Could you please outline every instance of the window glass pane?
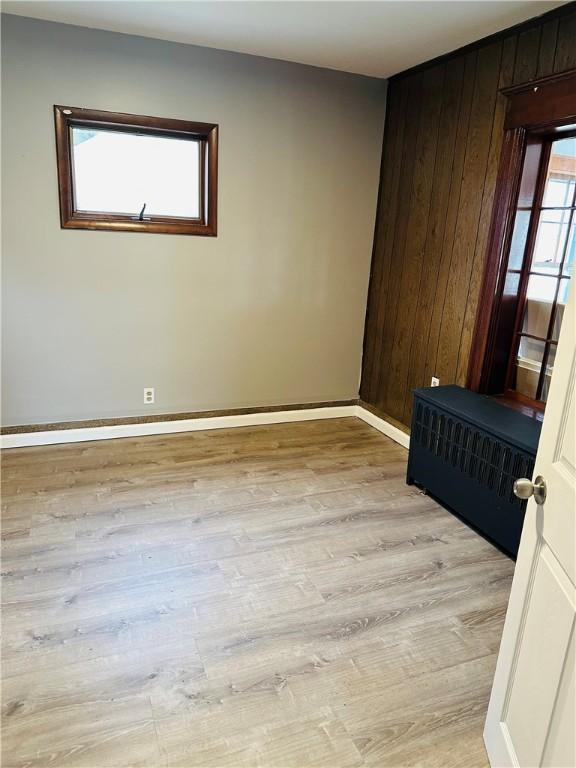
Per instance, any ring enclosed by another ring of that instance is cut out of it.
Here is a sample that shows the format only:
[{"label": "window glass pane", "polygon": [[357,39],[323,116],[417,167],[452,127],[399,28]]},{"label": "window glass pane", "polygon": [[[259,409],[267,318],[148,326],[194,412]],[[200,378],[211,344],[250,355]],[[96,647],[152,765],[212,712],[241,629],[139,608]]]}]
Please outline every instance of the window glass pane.
[{"label": "window glass pane", "polygon": [[547,182],[543,204],[544,207],[549,206],[570,206],[571,204],[574,188],[574,180],[567,178],[549,178]]},{"label": "window glass pane", "polygon": [[538,228],[531,269],[552,274],[557,274],[559,264],[562,258],[568,232],[568,226],[570,219],[570,210],[559,209],[561,210],[542,210],[539,217]]},{"label": "window glass pane", "polygon": [[563,274],[571,276],[573,275],[576,252],[576,213],[574,213],[570,229],[569,240],[564,260],[563,270]]},{"label": "window glass pane", "polygon": [[567,237],[571,211],[567,209],[561,210],[542,210],[539,219],[538,229],[532,262],[532,270],[552,274],[558,274],[559,266],[561,262]]},{"label": "window glass pane", "polygon": [[525,305],[522,332],[539,337],[546,338],[548,330],[558,278],[542,277],[538,275],[531,275],[529,279]]},{"label": "window glass pane", "polygon": [[547,362],[546,367],[546,372],[544,378],[542,391],[540,399],[545,402],[547,401],[551,379],[554,367],[556,352],[556,345],[551,345],[549,350]]},{"label": "window glass pane", "polygon": [[146,203],[145,216],[170,216],[184,218],[198,218],[200,214],[199,175],[200,145],[199,141],[116,131],[94,130],[72,127],[72,146],[74,174],[75,210],[137,216]]},{"label": "window glass pane", "polygon": [[508,269],[521,269],[523,260],[527,234],[531,215],[531,211],[522,211],[518,210],[516,214],[513,233],[511,242]]},{"label": "window glass pane", "polygon": [[530,398],[535,399],[545,348],[544,342],[522,337],[520,343],[514,369],[513,388],[518,392]]},{"label": "window glass pane", "polygon": [[527,293],[527,298],[536,301],[553,302],[555,297],[557,281],[557,278],[531,274],[529,278]]},{"label": "window glass pane", "polygon": [[505,297],[513,296],[517,296],[519,288],[520,276],[518,273],[507,273],[504,286],[504,290],[503,292]]},{"label": "window glass pane", "polygon": [[569,278],[563,278],[560,282],[560,286],[558,298],[558,302],[560,302],[565,305],[567,304],[569,290],[572,283]]},{"label": "window glass pane", "polygon": [[[576,137],[551,141],[549,155],[544,152],[531,161],[526,153],[522,177],[521,199],[529,208],[530,194],[536,194],[542,169],[546,172],[543,200],[540,207],[532,211],[516,212],[507,269],[515,269],[522,273],[521,286],[527,281],[520,336],[513,359],[512,379],[507,383],[511,388],[531,399],[546,400],[555,359],[556,345],[562,323],[576,255],[576,214],[574,210],[576,190]],[[529,216],[536,230],[530,263],[524,263]],[[542,391],[538,393],[538,384],[542,373]],[[526,217],[526,222],[520,219],[521,213]],[[508,272],[506,284],[511,280]]]},{"label": "window glass pane", "polygon": [[556,311],[551,339],[558,340],[561,326],[568,297],[568,293],[571,282],[569,279],[564,278],[560,282],[557,301]]},{"label": "window glass pane", "polygon": [[548,168],[547,178],[543,202],[543,206],[572,206],[576,179],[576,138],[568,138],[553,142]]},{"label": "window glass pane", "polygon": [[528,137],[522,171],[518,202],[518,207],[529,207],[533,207],[542,154],[543,145],[541,140],[535,139]]}]

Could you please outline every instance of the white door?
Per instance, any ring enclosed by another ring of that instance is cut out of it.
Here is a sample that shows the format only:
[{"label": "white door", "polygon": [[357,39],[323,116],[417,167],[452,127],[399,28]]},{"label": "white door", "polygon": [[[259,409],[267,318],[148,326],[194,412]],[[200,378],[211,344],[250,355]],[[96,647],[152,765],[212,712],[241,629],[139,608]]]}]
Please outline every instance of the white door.
[{"label": "white door", "polygon": [[484,738],[491,765],[530,768],[539,766],[575,768],[576,764],[575,661],[576,569],[576,457],[575,453],[576,431],[575,383],[576,375],[576,291],[572,289],[564,317],[533,477],[543,476],[547,487],[546,501],[539,506],[533,497],[529,500],[485,727]]}]

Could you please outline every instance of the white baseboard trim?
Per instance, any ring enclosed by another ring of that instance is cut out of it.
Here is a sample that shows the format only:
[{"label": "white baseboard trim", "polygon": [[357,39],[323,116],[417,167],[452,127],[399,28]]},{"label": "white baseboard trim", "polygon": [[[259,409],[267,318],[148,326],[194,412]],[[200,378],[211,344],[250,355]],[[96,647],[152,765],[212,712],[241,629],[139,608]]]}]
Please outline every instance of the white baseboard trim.
[{"label": "white baseboard trim", "polygon": [[120,438],[228,428],[346,417],[356,415],[357,405],[340,406],[254,413],[179,420],[106,426],[65,429],[1,435],[1,448],[10,448],[101,440]]},{"label": "white baseboard trim", "polygon": [[410,437],[397,428],[358,405],[339,406],[283,411],[275,411],[170,421],[163,421],[146,423],[40,431],[2,435],[0,439],[0,447],[4,449],[91,441],[164,434],[294,422],[355,416],[381,432],[404,447],[408,447]]},{"label": "white baseboard trim", "polygon": [[361,406],[356,406],[357,410],[357,416],[366,423],[373,427],[405,448],[409,449],[410,436],[387,421],[377,416]]}]

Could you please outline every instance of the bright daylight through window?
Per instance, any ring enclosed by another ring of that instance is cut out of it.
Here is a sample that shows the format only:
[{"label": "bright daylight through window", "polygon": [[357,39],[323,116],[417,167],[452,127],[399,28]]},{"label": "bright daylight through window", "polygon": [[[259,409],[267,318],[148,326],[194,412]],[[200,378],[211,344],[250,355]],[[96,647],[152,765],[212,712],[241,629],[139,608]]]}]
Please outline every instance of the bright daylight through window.
[{"label": "bright daylight through window", "polygon": [[105,212],[138,216],[144,207],[145,216],[167,216],[197,219],[200,214],[200,142],[193,139],[168,138],[115,131],[72,127],[75,210]]},{"label": "bright daylight through window", "polygon": [[542,198],[530,212],[535,230],[534,245],[531,255],[528,247],[520,274],[526,282],[522,324],[519,330],[517,351],[512,374],[512,388],[531,399],[545,402],[553,369],[558,339],[574,265],[576,246],[575,196],[576,192],[576,137],[551,141]]},{"label": "bright daylight through window", "polygon": [[217,125],[65,107],[55,107],[59,189],[62,227],[78,229],[105,229],[176,234],[216,235],[217,170]]}]

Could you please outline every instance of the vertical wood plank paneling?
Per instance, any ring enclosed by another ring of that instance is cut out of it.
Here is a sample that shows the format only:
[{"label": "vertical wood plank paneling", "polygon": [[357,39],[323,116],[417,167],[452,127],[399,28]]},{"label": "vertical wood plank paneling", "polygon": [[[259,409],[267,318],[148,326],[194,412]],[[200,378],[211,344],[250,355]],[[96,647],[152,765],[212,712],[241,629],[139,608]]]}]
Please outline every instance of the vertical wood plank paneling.
[{"label": "vertical wood plank paneling", "polygon": [[455,381],[461,333],[464,317],[467,292],[462,289],[469,284],[474,252],[473,245],[476,240],[482,199],[481,194],[486,174],[490,144],[490,131],[493,121],[503,43],[499,42],[479,51],[476,80],[472,104],[459,207],[451,262],[441,327],[437,361],[437,373],[442,381]]},{"label": "vertical wood plank paneling", "polygon": [[385,303],[385,294],[388,282],[383,279],[387,271],[382,246],[386,239],[387,232],[393,222],[392,217],[386,214],[397,199],[393,177],[394,167],[391,159],[396,156],[403,127],[403,115],[405,107],[402,103],[403,90],[395,84],[390,84],[387,96],[387,109],[384,141],[382,153],[381,172],[376,221],[365,325],[364,348],[364,358],[366,364],[361,383],[361,397],[368,402],[373,395],[371,385],[375,359],[375,351],[379,335],[378,315]]},{"label": "vertical wood plank paneling", "polygon": [[386,306],[382,326],[382,338],[380,349],[375,351],[379,354],[378,375],[376,381],[375,402],[380,409],[384,407],[389,379],[385,374],[389,367],[394,337],[394,324],[396,320],[399,297],[398,287],[402,272],[402,260],[396,255],[403,253],[407,233],[408,219],[411,208],[416,139],[421,115],[421,100],[422,74],[419,73],[407,79],[406,88],[407,103],[405,129],[403,133],[402,154],[393,161],[397,163],[400,159],[397,215],[395,221],[394,233],[390,232],[392,250],[388,275],[388,286]]},{"label": "vertical wood plank paneling", "polygon": [[[472,341],[485,257],[500,157],[501,152],[507,101],[503,94],[497,93],[486,177],[482,197],[482,204],[474,254],[474,260],[469,283],[466,307],[461,337],[456,378],[456,382],[464,387],[467,377],[468,363]],[[517,39],[513,37],[504,40],[500,68],[498,89],[512,85],[517,44]]]},{"label": "vertical wood plank paneling", "polygon": [[541,29],[537,27],[518,34],[516,57],[513,79],[513,84],[523,83],[535,79],[537,71],[539,57],[541,34]]},{"label": "vertical wood plank paneling", "polygon": [[512,29],[508,36],[455,55],[445,61],[393,79],[389,88],[388,126],[383,149],[382,179],[365,333],[361,396],[367,403],[403,424],[410,424],[412,388],[428,384],[432,375],[439,375],[442,383],[465,382],[476,315],[503,134],[505,102],[498,89],[576,67],[576,13],[573,6],[518,31]]},{"label": "vertical wood plank paneling", "polygon": [[554,62],[554,72],[557,73],[576,67],[576,12],[559,20],[558,32],[556,46]]},{"label": "vertical wood plank paneling", "polygon": [[390,165],[390,173],[386,177],[386,194],[382,194],[379,215],[380,224],[373,251],[373,259],[382,263],[378,296],[378,303],[374,310],[375,320],[375,327],[371,360],[372,366],[365,378],[365,387],[368,393],[366,402],[375,402],[377,398],[377,386],[380,373],[379,364],[388,296],[390,291],[390,270],[392,259],[394,236],[399,197],[398,193],[401,173],[401,164],[398,159],[402,156],[406,126],[409,89],[393,84],[398,95],[398,106],[396,114],[390,117],[394,122],[394,127]]},{"label": "vertical wood plank paneling", "polygon": [[474,51],[467,55],[464,65],[464,78],[457,125],[456,138],[453,149],[453,161],[446,221],[442,246],[440,266],[430,321],[430,329],[426,357],[426,370],[430,372],[430,376],[437,374],[436,365],[445,300],[451,265],[451,261],[458,208],[460,199],[463,169],[469,125],[473,90],[476,75],[477,57],[478,52]]},{"label": "vertical wood plank paneling", "polygon": [[390,413],[402,416],[415,314],[419,301],[419,288],[431,199],[438,138],[440,112],[445,73],[444,64],[426,71],[423,81],[420,125],[415,148],[414,178],[403,258],[401,279],[397,289],[401,300],[398,305],[390,358],[389,381],[385,409]]},{"label": "vertical wood plank paneling", "polygon": [[431,374],[426,368],[426,358],[430,332],[430,319],[433,313],[434,302],[440,270],[443,240],[447,217],[448,203],[454,158],[454,150],[463,83],[464,67],[462,60],[452,60],[446,66],[440,118],[440,127],[432,187],[431,201],[417,307],[415,312],[407,384],[404,391],[404,423],[410,418],[411,399],[408,395],[414,387],[422,386],[428,381]]},{"label": "vertical wood plank paneling", "polygon": [[538,59],[538,63],[536,76],[539,78],[548,75],[554,71],[554,62],[558,29],[559,24],[558,19],[553,19],[542,26]]}]

